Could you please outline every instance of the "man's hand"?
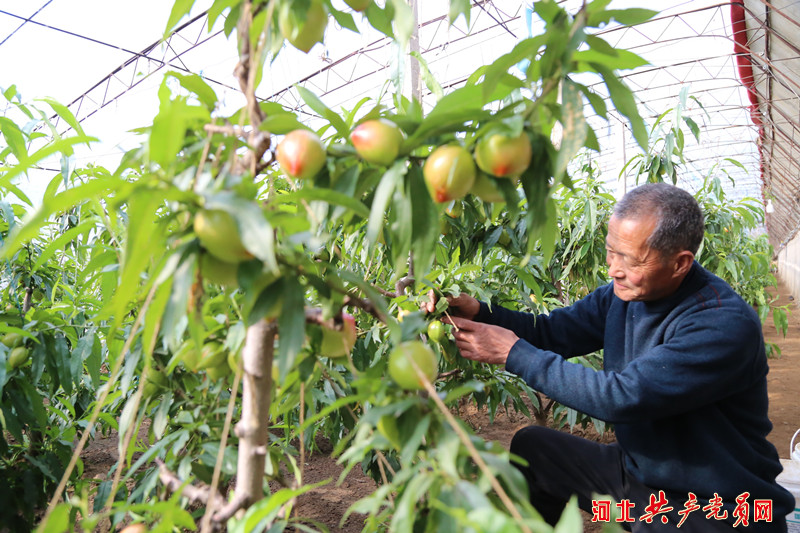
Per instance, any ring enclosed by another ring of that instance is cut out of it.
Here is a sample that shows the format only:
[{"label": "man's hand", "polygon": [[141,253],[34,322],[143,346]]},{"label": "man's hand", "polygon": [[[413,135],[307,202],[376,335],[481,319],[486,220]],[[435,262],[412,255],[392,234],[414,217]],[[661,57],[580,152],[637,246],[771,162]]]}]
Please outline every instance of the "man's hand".
[{"label": "man's hand", "polygon": [[[480,304],[478,300],[465,292],[456,297],[447,296],[448,308],[447,313],[452,316],[469,319],[473,319],[478,313],[480,309]],[[422,310],[431,313],[435,311],[436,303],[438,299],[435,294],[435,292],[431,289],[428,294],[430,300],[422,305]]]},{"label": "man's hand", "polygon": [[449,322],[454,325],[453,334],[457,346],[462,356],[473,361],[491,364],[505,364],[510,350],[519,338],[511,331],[497,326],[475,322],[471,320],[455,317],[449,319],[443,319],[444,322]]}]

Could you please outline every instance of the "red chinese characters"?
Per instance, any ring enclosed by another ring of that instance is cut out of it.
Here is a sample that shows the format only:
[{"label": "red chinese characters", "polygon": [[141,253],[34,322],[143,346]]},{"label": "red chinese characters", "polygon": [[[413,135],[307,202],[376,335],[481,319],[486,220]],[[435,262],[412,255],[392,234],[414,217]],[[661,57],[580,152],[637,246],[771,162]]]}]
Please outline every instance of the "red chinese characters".
[{"label": "red chinese characters", "polygon": [[[744,492],[735,498],[736,506],[731,513],[732,517],[735,521],[732,527],[747,526],[755,522],[769,522],[773,520],[772,508],[773,500],[759,499],[754,499],[751,506],[749,500],[751,493]],[[691,513],[702,509],[706,519],[723,520],[728,519],[728,511],[723,508],[724,504],[723,500],[717,492],[708,500],[708,504],[701,507],[696,495],[690,492],[681,509],[676,512],[681,517],[676,526],[680,528]],[[651,493],[649,500],[638,520],[647,523],[652,523],[655,519],[659,519],[665,524],[669,521],[667,513],[673,511],[674,507],[670,505],[663,490],[659,490],[657,495]],[[592,522],[611,522],[611,500],[592,500]],[[636,504],[626,498],[615,504],[619,511],[619,516],[615,517],[616,522],[635,522],[633,511]]]}]

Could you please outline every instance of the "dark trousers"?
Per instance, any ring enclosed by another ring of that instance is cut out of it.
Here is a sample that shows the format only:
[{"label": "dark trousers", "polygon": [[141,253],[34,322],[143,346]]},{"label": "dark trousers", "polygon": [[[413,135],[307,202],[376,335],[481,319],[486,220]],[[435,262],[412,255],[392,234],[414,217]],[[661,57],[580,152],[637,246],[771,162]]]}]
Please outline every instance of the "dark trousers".
[{"label": "dark trousers", "polygon": [[[571,496],[577,495],[580,508],[605,521],[598,495],[607,495],[612,497],[610,522],[616,521],[613,515],[630,501],[629,513],[632,520],[621,524],[632,532],[673,531],[696,533],[754,531],[786,532],[785,517],[774,517],[774,523],[759,522],[757,527],[751,520],[749,527],[732,528],[732,524],[706,517],[706,512],[701,509],[708,501],[697,501],[700,508],[688,514],[685,521],[677,527],[683,517],[678,512],[684,510],[688,493],[679,495],[663,494],[667,503],[661,508],[672,507],[673,511],[655,515],[650,523],[638,519],[651,503],[651,497],[660,500],[660,492],[645,486],[628,473],[624,466],[622,449],[616,444],[601,444],[556,430],[538,426],[529,426],[517,432],[512,440],[510,451],[526,460],[529,466],[516,465],[528,481],[531,503],[549,524],[554,526]],[[666,516],[666,525],[661,521]]]}]

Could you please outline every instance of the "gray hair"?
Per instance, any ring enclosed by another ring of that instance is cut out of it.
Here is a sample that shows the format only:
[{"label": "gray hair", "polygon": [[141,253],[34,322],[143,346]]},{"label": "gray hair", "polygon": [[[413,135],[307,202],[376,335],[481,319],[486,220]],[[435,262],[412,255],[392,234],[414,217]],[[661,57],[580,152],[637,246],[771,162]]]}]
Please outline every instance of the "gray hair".
[{"label": "gray hair", "polygon": [[635,219],[655,215],[657,219],[656,227],[646,242],[650,248],[657,251],[665,258],[686,249],[696,255],[704,236],[704,216],[695,198],[688,192],[678,187],[664,183],[646,183],[630,191],[616,204],[613,215],[621,219]]}]

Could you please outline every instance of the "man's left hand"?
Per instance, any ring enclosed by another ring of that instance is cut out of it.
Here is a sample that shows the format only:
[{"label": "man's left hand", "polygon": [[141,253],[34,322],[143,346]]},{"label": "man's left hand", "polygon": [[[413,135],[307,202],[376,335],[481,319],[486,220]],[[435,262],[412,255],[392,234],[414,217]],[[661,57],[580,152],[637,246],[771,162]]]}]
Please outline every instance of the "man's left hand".
[{"label": "man's left hand", "polygon": [[457,317],[452,317],[448,320],[443,318],[445,322],[449,321],[454,326],[453,335],[457,346],[462,356],[473,361],[491,364],[505,364],[510,350],[519,338],[512,331],[498,326],[481,323]]}]

